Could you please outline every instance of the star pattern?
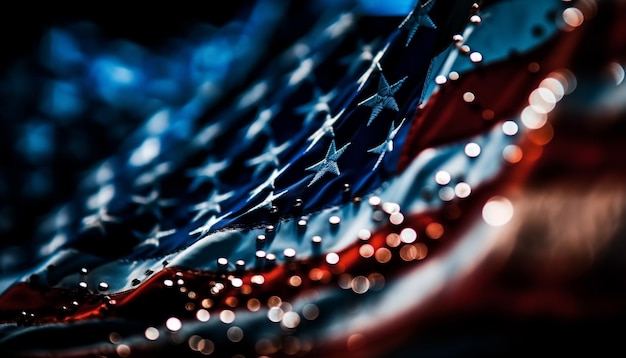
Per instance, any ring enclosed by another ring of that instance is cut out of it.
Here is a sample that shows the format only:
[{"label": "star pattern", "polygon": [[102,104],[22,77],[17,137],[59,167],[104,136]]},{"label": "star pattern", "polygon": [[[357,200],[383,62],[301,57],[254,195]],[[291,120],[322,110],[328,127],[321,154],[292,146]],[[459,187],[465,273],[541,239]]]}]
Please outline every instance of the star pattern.
[{"label": "star pattern", "polygon": [[260,133],[267,132],[271,130],[269,123],[274,116],[277,110],[276,108],[267,108],[260,111],[257,116],[255,120],[249,125],[246,131],[244,138],[245,141],[250,141],[257,137]]},{"label": "star pattern", "polygon": [[136,186],[140,187],[148,185],[152,185],[160,178],[169,173],[173,172],[174,168],[174,164],[171,162],[164,162],[159,164],[158,164],[148,170],[137,177],[134,183]]},{"label": "star pattern", "polygon": [[383,143],[373,148],[368,150],[369,153],[375,153],[380,155],[371,171],[375,171],[382,161],[386,153],[393,151],[393,140],[397,133],[405,122],[406,118],[405,117],[397,128],[395,128],[395,125],[392,121],[391,127],[387,136]]},{"label": "star pattern", "polygon": [[312,72],[314,68],[315,64],[312,58],[302,59],[297,68],[290,74],[288,82],[288,86],[295,86],[301,82],[307,79],[312,79]]},{"label": "star pattern", "polygon": [[281,191],[280,193],[276,194],[275,195],[274,190],[272,190],[263,201],[262,201],[245,212],[244,215],[257,210],[264,207],[268,207],[271,206],[272,202],[278,198],[279,198],[288,192],[288,190]]},{"label": "star pattern", "polygon": [[325,173],[329,172],[338,176],[340,175],[340,171],[337,162],[340,156],[344,153],[346,149],[351,143],[349,142],[337,151],[336,146],[334,139],[333,139],[326,154],[325,158],[321,161],[305,169],[308,171],[314,171],[316,172],[313,178],[307,187],[309,187],[319,180]]},{"label": "star pattern", "polygon": [[189,235],[193,235],[200,234],[200,237],[204,237],[211,229],[214,225],[230,215],[233,212],[229,212],[219,217],[217,217],[213,215],[201,226],[189,232]]},{"label": "star pattern", "polygon": [[375,40],[371,43],[362,43],[359,45],[360,51],[350,54],[341,59],[339,62],[343,65],[347,66],[346,72],[349,74],[355,74],[360,69],[364,66],[364,63],[371,63],[375,57],[374,50],[378,44],[378,41]]},{"label": "star pattern", "polygon": [[120,223],[122,219],[109,215],[105,207],[100,207],[98,211],[91,215],[87,216],[82,219],[82,230],[86,231],[94,228],[100,231],[102,235],[106,235],[106,231],[105,224],[116,223]]},{"label": "star pattern", "polygon": [[323,112],[330,113],[331,109],[329,103],[336,95],[336,91],[331,90],[331,91],[325,94],[321,93],[320,89],[316,87],[314,90],[314,100],[310,102],[295,108],[294,113],[301,115],[306,114],[306,115],[303,121],[303,126],[309,126],[318,115],[318,114]]},{"label": "star pattern", "polygon": [[407,76],[390,86],[381,71],[377,93],[359,103],[358,105],[367,106],[373,108],[367,124],[368,127],[384,108],[395,111],[399,111],[397,103],[393,96],[399,89],[407,77]]},{"label": "star pattern", "polygon": [[399,28],[404,29],[408,32],[407,40],[405,46],[408,46],[417,31],[421,27],[436,29],[437,27],[433,21],[428,14],[434,5],[436,0],[429,0],[421,6],[416,7],[417,11],[413,10],[401,24]]},{"label": "star pattern", "polygon": [[136,247],[145,246],[149,246],[151,245],[157,247],[160,245],[160,239],[167,236],[173,235],[176,231],[176,229],[165,230],[161,230],[159,222],[148,233],[144,233],[134,230],[133,229],[133,234],[138,238],[142,240]]},{"label": "star pattern", "polygon": [[190,209],[193,211],[198,211],[192,220],[193,223],[198,220],[202,217],[209,213],[220,214],[221,212],[221,203],[234,195],[234,191],[230,191],[219,195],[217,188],[213,188],[207,200],[195,205]]},{"label": "star pattern", "polygon": [[330,116],[330,112],[326,117],[324,123],[312,134],[307,138],[311,142],[307,148],[306,148],[305,152],[308,152],[319,140],[325,136],[334,137],[334,131],[333,126],[338,119],[343,114],[344,110],[342,109],[338,114],[333,117]]},{"label": "star pattern", "polygon": [[245,161],[246,166],[255,167],[253,176],[257,177],[263,172],[270,166],[274,168],[278,167],[280,163],[278,156],[285,150],[290,147],[291,141],[287,141],[279,146],[276,146],[274,139],[270,139],[267,144],[263,153],[255,157],[249,159]]},{"label": "star pattern", "polygon": [[275,184],[274,186],[275,180],[291,165],[288,164],[279,170],[275,168],[271,175],[262,183],[250,192],[250,195],[247,201],[251,200],[266,189],[275,189]]},{"label": "star pattern", "polygon": [[218,176],[220,172],[226,169],[230,165],[231,161],[230,159],[224,159],[216,162],[214,158],[209,158],[204,166],[190,170],[187,172],[189,176],[195,177],[194,181],[190,184],[189,190],[192,191],[196,189],[206,180],[210,181],[213,185],[218,186],[219,182]]},{"label": "star pattern", "polygon": [[158,187],[154,187],[152,191],[146,196],[131,195],[131,201],[139,205],[139,207],[136,212],[136,214],[140,214],[148,212],[154,215],[157,219],[161,220],[162,218],[161,208],[163,207],[172,206],[176,204],[177,200],[172,198],[170,199],[165,199],[160,197],[160,191]]}]

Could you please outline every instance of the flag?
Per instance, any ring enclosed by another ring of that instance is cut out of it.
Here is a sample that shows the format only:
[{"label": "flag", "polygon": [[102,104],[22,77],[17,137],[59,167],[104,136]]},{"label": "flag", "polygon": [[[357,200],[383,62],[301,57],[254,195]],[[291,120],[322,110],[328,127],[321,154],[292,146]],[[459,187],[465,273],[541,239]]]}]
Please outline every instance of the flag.
[{"label": "flag", "polygon": [[[620,1],[482,1],[423,0],[410,5],[369,1],[297,5],[271,0],[245,2],[229,23],[205,31],[200,42],[178,48],[188,67],[143,53],[128,43],[115,55],[100,54],[86,59],[76,31],[57,29],[49,33],[46,65],[61,77],[79,63],[88,68],[83,77],[100,103],[146,118],[116,144],[115,151],[87,171],[69,199],[59,203],[28,244],[33,256],[24,270],[4,273],[0,305],[0,350],[7,356],[47,357],[262,356],[358,357],[508,355],[620,347],[607,326],[623,317],[625,287],[620,274],[624,209],[623,170],[623,84],[626,45],[621,37],[626,8]],[[58,81],[50,93],[65,99],[48,98],[42,106],[52,118],[79,117],[78,82]],[[46,122],[37,121],[23,147],[36,159],[45,154]]]}]

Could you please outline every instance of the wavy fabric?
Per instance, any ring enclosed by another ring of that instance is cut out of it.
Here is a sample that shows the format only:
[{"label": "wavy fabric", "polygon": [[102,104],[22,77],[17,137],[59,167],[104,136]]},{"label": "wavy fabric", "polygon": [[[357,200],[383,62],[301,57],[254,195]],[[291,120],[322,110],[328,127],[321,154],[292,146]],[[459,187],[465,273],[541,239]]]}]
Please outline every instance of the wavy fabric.
[{"label": "wavy fabric", "polygon": [[[280,1],[251,1],[246,17],[237,19],[237,31],[215,31],[211,42],[197,51],[193,93],[182,104],[157,107],[111,156],[89,170],[71,201],[59,204],[50,235],[29,243],[33,258],[25,270],[5,273],[0,301],[0,349],[6,357],[150,357],[161,356],[278,357],[515,356],[541,350],[549,352],[614,349],[608,323],[620,321],[626,311],[622,298],[626,290],[620,273],[625,205],[623,149],[626,46],[623,38],[626,7],[620,1],[475,1],[424,0],[400,17],[391,2],[383,11],[376,2],[340,2],[327,8],[290,6]],[[111,71],[117,80],[132,81],[132,72]],[[111,100],[121,93],[110,90],[98,93]],[[101,60],[98,68],[117,65]]]}]

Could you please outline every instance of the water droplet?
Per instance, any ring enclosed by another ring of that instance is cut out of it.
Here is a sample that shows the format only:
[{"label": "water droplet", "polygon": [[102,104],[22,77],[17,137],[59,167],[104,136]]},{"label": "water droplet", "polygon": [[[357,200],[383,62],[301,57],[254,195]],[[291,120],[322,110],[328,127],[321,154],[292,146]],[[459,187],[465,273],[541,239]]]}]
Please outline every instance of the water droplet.
[{"label": "water droplet", "polygon": [[496,227],[506,225],[512,218],[514,213],[514,209],[512,204],[507,198],[500,196],[495,196],[487,201],[482,210],[482,215],[484,220],[488,225]]},{"label": "water droplet", "polygon": [[466,144],[464,151],[467,156],[471,158],[474,158],[479,156],[481,152],[481,147],[476,143],[471,142],[471,143]]},{"label": "water droplet", "polygon": [[441,170],[437,172],[435,176],[435,181],[440,185],[446,185],[450,182],[451,178],[450,174],[446,171]]},{"label": "water droplet", "polygon": [[316,319],[319,315],[319,308],[314,304],[311,303],[304,305],[302,312],[303,317],[308,320],[312,320]]},{"label": "water droplet", "polygon": [[357,235],[357,237],[361,240],[365,241],[369,240],[371,236],[371,232],[369,230],[365,229],[360,229]]},{"label": "water droplet", "polygon": [[242,340],[244,336],[243,330],[240,327],[236,326],[231,326],[227,331],[227,335],[228,339],[232,342],[238,342]]},{"label": "water droplet", "polygon": [[229,310],[223,310],[220,314],[220,320],[224,323],[228,324],[232,323],[235,319],[235,314],[233,311]]},{"label": "water droplet", "polygon": [[331,265],[334,265],[338,263],[339,261],[339,256],[337,253],[331,252],[326,255],[326,262]]},{"label": "water droplet", "polygon": [[465,92],[463,95],[463,100],[468,103],[474,102],[475,98],[475,95],[471,92]]},{"label": "water droplet", "polygon": [[210,318],[210,313],[208,310],[204,309],[199,309],[196,313],[196,319],[201,322],[207,322]]},{"label": "water droplet", "polygon": [[474,63],[478,63],[482,61],[483,59],[483,57],[481,53],[479,52],[472,52],[469,57],[470,57],[470,60]]},{"label": "water droplet", "polygon": [[291,311],[284,314],[282,318],[282,326],[287,327],[285,328],[291,329],[296,328],[300,323],[300,316],[295,312]]},{"label": "water droplet", "polygon": [[442,75],[438,75],[437,77],[436,75],[435,82],[436,84],[441,85],[445,84],[447,82],[447,78],[446,77]]},{"label": "water droplet", "polygon": [[159,338],[160,333],[158,329],[154,327],[149,327],[145,330],[144,334],[147,339],[153,341]]},{"label": "water droplet", "polygon": [[380,205],[382,201],[380,197],[376,196],[371,196],[368,201],[369,203],[372,207],[376,207]]},{"label": "water droplet", "polygon": [[456,185],[454,189],[455,195],[459,198],[467,198],[471,193],[471,189],[470,185],[464,182],[461,182]]},{"label": "water droplet", "polygon": [[287,259],[294,259],[296,255],[296,253],[295,249],[291,248],[286,248],[283,252],[284,257]]},{"label": "water droplet", "polygon": [[511,121],[505,121],[502,125],[502,130],[505,135],[513,136],[514,135],[518,133],[518,126],[515,122]]},{"label": "water droplet", "polygon": [[180,330],[182,328],[182,324],[181,320],[175,317],[169,317],[171,318],[167,319],[166,324],[167,329],[168,329],[173,332]]},{"label": "water droplet", "polygon": [[278,307],[272,307],[268,310],[267,315],[268,319],[273,322],[280,322],[283,317],[284,313],[282,309]]},{"label": "water droplet", "polygon": [[355,276],[351,281],[351,287],[354,292],[358,294],[362,294],[366,293],[369,289],[370,285],[370,283],[367,277],[363,276]]},{"label": "water droplet", "polygon": [[407,243],[414,243],[417,238],[417,233],[414,229],[410,228],[404,228],[400,233],[400,237],[402,242]]}]

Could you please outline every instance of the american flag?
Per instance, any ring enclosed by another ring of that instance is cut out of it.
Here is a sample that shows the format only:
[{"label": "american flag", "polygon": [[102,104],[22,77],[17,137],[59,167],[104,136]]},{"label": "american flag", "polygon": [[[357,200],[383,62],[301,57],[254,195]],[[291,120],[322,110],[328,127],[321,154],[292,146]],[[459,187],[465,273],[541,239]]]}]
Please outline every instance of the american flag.
[{"label": "american flag", "polygon": [[[42,65],[57,76],[41,100],[41,111],[51,120],[33,119],[25,124],[20,149],[36,163],[55,145],[50,127],[96,113],[145,117],[116,143],[114,152],[91,165],[66,201],[60,200],[19,249],[23,263],[8,265],[16,251],[5,245],[0,274],[0,349],[5,357],[153,357],[157,356],[280,357],[357,357],[515,355],[532,353],[616,349],[610,327],[626,315],[622,258],[626,192],[624,188],[624,126],[625,4],[619,1],[478,1],[424,0],[415,2],[347,1],[298,4],[274,0],[244,1],[227,22],[201,30],[166,56],[143,51],[131,43],[116,44],[111,52],[88,52],[90,39],[80,26],[54,28],[45,36]],[[88,89],[96,110],[87,112],[82,87]],[[78,152],[94,144],[84,142],[71,148]]]}]

